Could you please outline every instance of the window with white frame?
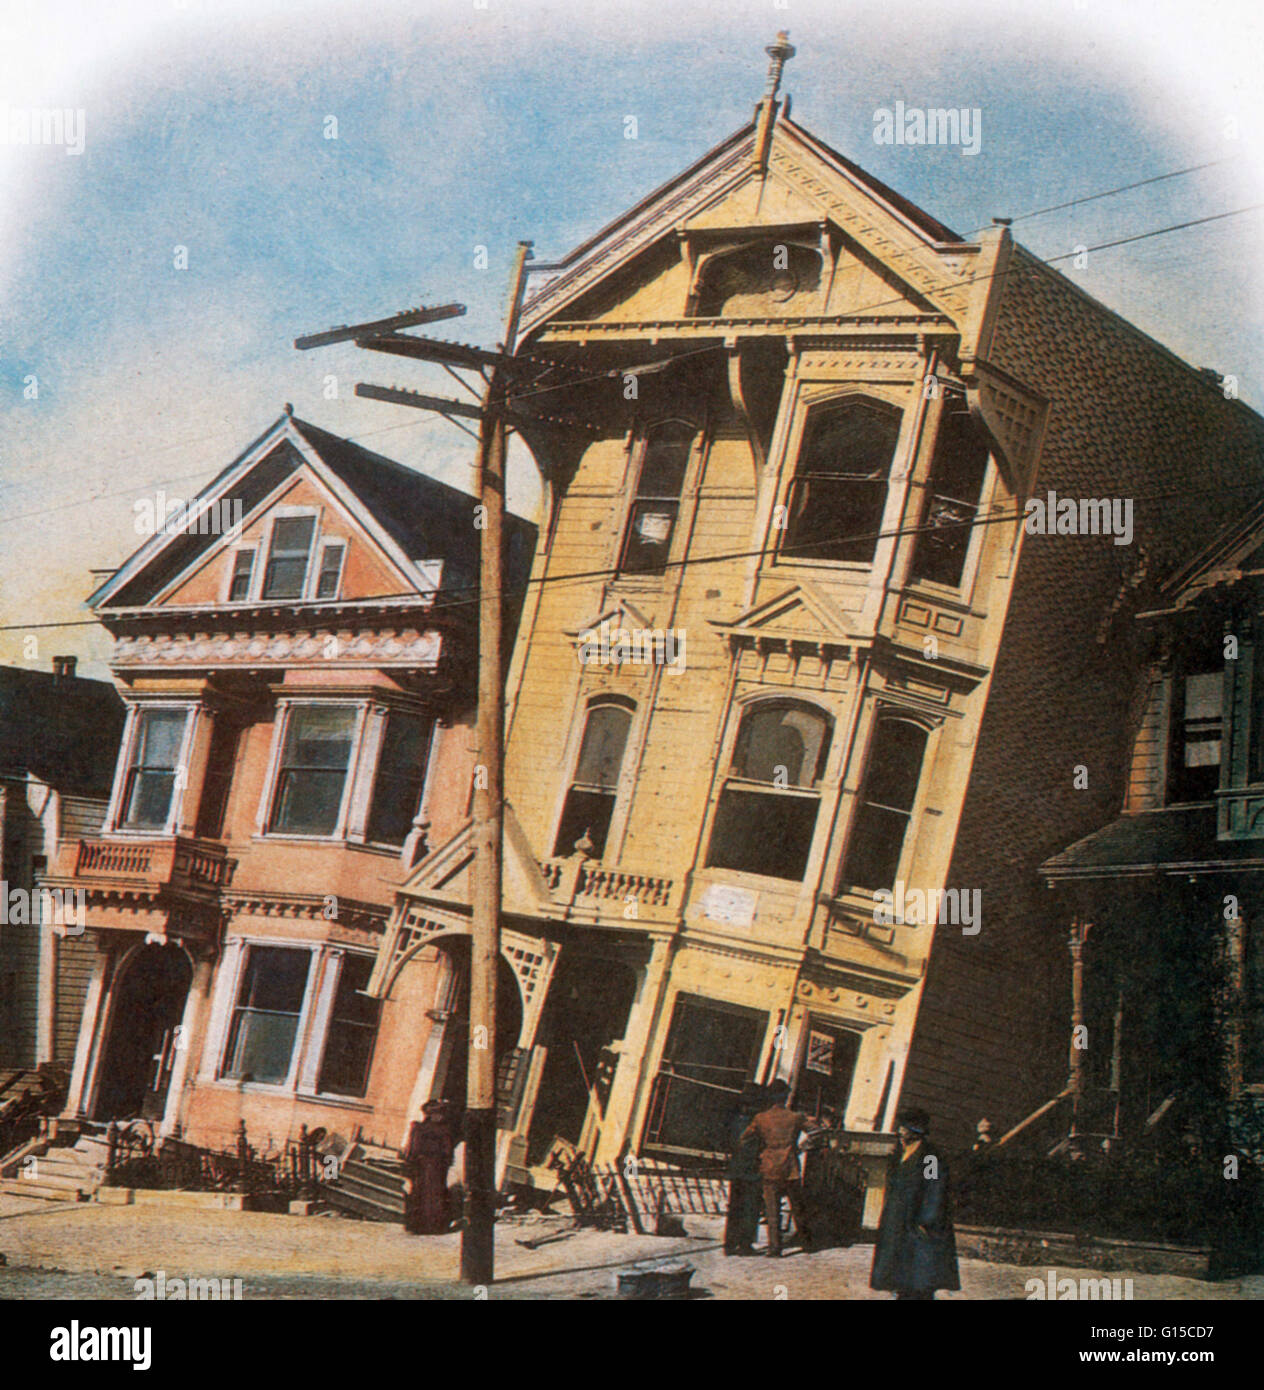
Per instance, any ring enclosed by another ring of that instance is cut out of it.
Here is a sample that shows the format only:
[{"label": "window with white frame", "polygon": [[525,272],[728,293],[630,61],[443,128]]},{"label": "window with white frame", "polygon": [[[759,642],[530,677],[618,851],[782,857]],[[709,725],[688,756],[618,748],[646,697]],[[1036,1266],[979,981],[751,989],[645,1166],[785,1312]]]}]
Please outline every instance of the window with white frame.
[{"label": "window with white frame", "polygon": [[305,593],[308,569],[317,520],[315,515],[277,516],[273,522],[269,551],[263,577],[261,596],[265,599],[301,599]]},{"label": "window with white frame", "polygon": [[131,745],[118,814],[118,826],[127,829],[162,830],[168,822],[176,789],[179,762],[190,712],[187,708],[160,708],[137,709],[134,718]]},{"label": "window with white frame", "polygon": [[290,1076],[313,956],[309,949],[251,945],[247,950],[231,1021],[221,1074],[224,1078],[283,1086]]},{"label": "window with white frame", "polygon": [[792,701],[761,701],[742,714],[728,774],[719,797],[708,853],[708,866],[796,881],[805,875],[818,817],[821,780],[831,740],[832,722],[827,714],[812,706]]},{"label": "window with white frame", "polygon": [[316,836],[332,836],[338,828],[355,738],[358,711],[356,706],[313,704],[292,704],[285,720],[285,734],[273,792],[268,828],[271,833]]}]

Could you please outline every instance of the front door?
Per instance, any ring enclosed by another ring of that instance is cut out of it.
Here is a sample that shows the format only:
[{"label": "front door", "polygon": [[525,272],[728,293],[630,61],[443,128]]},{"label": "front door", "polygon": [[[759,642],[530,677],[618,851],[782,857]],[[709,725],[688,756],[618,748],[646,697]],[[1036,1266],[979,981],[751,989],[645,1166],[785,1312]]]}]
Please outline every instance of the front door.
[{"label": "front door", "polygon": [[146,945],[131,955],[123,964],[113,986],[107,1037],[99,1066],[93,1118],[100,1120],[143,1118],[160,1119],[164,1109],[192,972],[188,956],[177,946]]},{"label": "front door", "polygon": [[794,1104],[796,1109],[819,1119],[825,1111],[832,1111],[838,1124],[843,1124],[861,1041],[860,1033],[811,1020],[795,1089]]}]

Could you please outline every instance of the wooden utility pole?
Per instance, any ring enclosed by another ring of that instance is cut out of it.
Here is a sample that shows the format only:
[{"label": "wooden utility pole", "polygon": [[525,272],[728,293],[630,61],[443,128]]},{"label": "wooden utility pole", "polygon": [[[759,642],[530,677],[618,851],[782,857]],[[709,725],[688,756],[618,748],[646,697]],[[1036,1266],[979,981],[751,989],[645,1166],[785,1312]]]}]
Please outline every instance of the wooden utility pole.
[{"label": "wooden utility pole", "polygon": [[[504,675],[503,646],[503,538],[505,511],[506,437],[505,411],[508,375],[498,364],[489,375],[479,435],[477,478],[482,524],[479,589],[479,670],[476,725],[477,759],[473,801],[473,848],[468,1080],[465,1131],[465,1223],[462,1234],[461,1281],[480,1286],[494,1278],[496,1095],[496,991],[500,953],[503,868],[503,801]],[[520,242],[516,250],[502,350],[512,355],[532,243]]]},{"label": "wooden utility pole", "polygon": [[577,430],[594,429],[586,420],[543,414],[511,399],[515,374],[522,366],[536,373],[560,370],[561,365],[538,355],[513,358],[526,279],[530,271],[554,272],[562,266],[530,263],[531,242],[520,242],[515,256],[503,342],[496,351],[407,334],[399,330],[464,314],[459,303],[416,309],[392,317],[334,329],[295,340],[300,350],[351,340],[359,347],[443,365],[454,374],[460,369],[484,372],[486,385],[480,402],[449,400],[418,391],[358,383],[356,395],[437,412],[457,424],[463,418],[479,420],[476,482],[480,508],[479,659],[472,839],[470,1006],[465,1141],[465,1223],[462,1240],[461,1279],[477,1286],[494,1278],[496,1095],[496,998],[501,939],[503,812],[504,664],[503,639],[506,429],[534,421]]}]

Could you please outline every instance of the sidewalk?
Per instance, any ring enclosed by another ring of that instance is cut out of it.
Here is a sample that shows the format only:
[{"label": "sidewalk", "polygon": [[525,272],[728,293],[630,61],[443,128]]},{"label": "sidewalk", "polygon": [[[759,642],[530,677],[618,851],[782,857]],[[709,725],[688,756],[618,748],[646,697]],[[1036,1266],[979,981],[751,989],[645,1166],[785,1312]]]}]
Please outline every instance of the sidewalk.
[{"label": "sidewalk", "polygon": [[[301,1217],[270,1214],[50,1203],[0,1195],[0,1250],[8,1264],[0,1270],[0,1297],[132,1297],[131,1281],[163,1270],[168,1278],[241,1277],[246,1298],[469,1298],[472,1292],[458,1283],[460,1236],[412,1237],[399,1227],[331,1216]],[[688,1238],[637,1237],[588,1230],[576,1231],[533,1250],[518,1241],[567,1232],[569,1221],[549,1217],[506,1220],[497,1225],[497,1280],[489,1295],[494,1298],[612,1298],[618,1272],[635,1266],[686,1262],[694,1267],[693,1290],[717,1299],[886,1299],[867,1288],[872,1248],[866,1245],[808,1255],[795,1252],[780,1260],[726,1258],[719,1247],[723,1217],[685,1217]],[[1211,1283],[1176,1277],[1120,1273],[1133,1279],[1135,1298],[1218,1300],[1264,1298],[1264,1277]],[[1047,1279],[1048,1270],[961,1260],[962,1290],[944,1299],[1023,1299],[1027,1278]],[[1059,1269],[1059,1277],[1101,1277],[1096,1271]],[[39,1277],[31,1271],[59,1271]]]}]

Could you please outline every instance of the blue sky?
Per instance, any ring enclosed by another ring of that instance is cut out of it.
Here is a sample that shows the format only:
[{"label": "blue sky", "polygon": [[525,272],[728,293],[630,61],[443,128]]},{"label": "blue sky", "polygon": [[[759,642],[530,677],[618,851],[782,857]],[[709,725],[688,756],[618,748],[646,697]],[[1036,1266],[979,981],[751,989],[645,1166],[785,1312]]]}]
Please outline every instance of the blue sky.
[{"label": "blue sky", "polygon": [[[557,257],[747,120],[764,83],[764,45],[784,26],[799,50],[784,79],[796,119],[957,230],[1212,159],[1216,168],[1015,225],[1015,236],[1044,256],[1261,201],[1259,69],[1264,33],[1252,9],[1069,0],[1056,6],[989,4],[645,3],[431,0],[379,4],[153,0],[19,6],[0,10],[0,103],[85,110],[85,153],[0,145],[0,624],[81,618],[92,569],[115,566],[136,546],[132,503],[159,490],[186,496],[266,427],[290,400],[300,415],[463,486],[470,484],[469,440],[443,421],[353,398],[356,379],[425,385],[421,368],[347,347],[299,355],[290,346],[297,333],[455,298],[471,311],[447,329],[467,342],[496,339],[514,242],[530,237],[542,259]],[[1075,275],[1084,287],[1193,362],[1238,375],[1244,398],[1262,404],[1260,213],[1098,253]],[[873,111],[901,99],[911,105],[979,108],[982,151],[874,144]],[[47,667],[52,651],[76,651],[97,675],[108,644],[89,627],[43,632],[30,659],[20,633],[0,633],[0,660]],[[528,458],[518,458],[510,501],[529,514],[537,498]],[[187,247],[188,269],[174,268],[175,247]],[[325,399],[327,376],[338,377],[338,400]],[[488,248],[489,268],[475,269],[476,247]],[[38,399],[23,398],[28,376],[38,378]]]}]

